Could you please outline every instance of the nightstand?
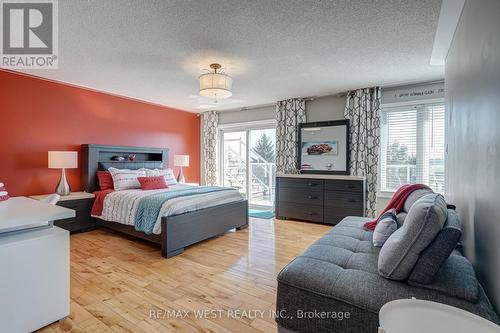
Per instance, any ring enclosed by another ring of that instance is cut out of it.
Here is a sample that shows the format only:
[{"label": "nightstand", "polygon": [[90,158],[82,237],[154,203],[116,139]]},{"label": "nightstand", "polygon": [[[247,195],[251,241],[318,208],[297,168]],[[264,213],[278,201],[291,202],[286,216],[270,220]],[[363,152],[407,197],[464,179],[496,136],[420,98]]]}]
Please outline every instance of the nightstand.
[{"label": "nightstand", "polygon": [[[90,230],[95,228],[95,221],[90,215],[95,196],[94,194],[85,192],[72,192],[70,195],[62,196],[57,204],[59,206],[72,209],[76,211],[76,216],[73,218],[62,219],[54,222],[55,225],[71,232],[85,231]],[[29,196],[33,199],[40,200],[50,195],[49,193],[45,195],[41,195]]]}]

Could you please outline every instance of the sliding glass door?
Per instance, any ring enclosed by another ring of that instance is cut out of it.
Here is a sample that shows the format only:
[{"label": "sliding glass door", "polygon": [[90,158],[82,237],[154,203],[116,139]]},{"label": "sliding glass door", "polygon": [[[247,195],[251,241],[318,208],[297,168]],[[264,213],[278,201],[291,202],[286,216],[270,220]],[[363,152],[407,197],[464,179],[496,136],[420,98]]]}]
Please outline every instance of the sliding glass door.
[{"label": "sliding glass door", "polygon": [[251,188],[249,199],[249,203],[254,206],[274,206],[275,158],[275,128],[269,128],[267,129],[257,129],[249,130],[250,151],[249,158],[249,185]]},{"label": "sliding glass door", "polygon": [[223,186],[236,188],[243,195],[247,198],[247,135],[246,131],[236,131],[234,132],[223,132],[222,148],[223,166],[222,182]]},{"label": "sliding glass door", "polygon": [[220,134],[221,142],[221,178],[223,186],[233,187],[237,189],[249,200],[249,204],[255,208],[265,208],[272,209],[274,204],[275,178],[275,129],[273,125],[262,126],[240,125],[222,129]]}]

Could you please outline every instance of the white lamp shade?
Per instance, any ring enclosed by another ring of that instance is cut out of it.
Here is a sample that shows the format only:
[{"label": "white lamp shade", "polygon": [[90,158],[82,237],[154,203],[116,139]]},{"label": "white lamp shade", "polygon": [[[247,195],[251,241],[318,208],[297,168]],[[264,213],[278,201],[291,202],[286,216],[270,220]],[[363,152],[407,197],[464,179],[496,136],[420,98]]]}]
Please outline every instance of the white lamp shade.
[{"label": "white lamp shade", "polygon": [[72,151],[48,151],[48,168],[54,169],[69,168],[77,168],[78,160],[78,152]]},{"label": "white lamp shade", "polygon": [[200,87],[199,92],[201,96],[203,96],[215,99],[222,99],[227,98],[233,96],[231,91],[232,87],[232,78],[225,74],[217,73],[208,73],[200,76],[199,79]]},{"label": "white lamp shade", "polygon": [[188,167],[189,165],[189,155],[174,155],[174,166],[183,167]]}]

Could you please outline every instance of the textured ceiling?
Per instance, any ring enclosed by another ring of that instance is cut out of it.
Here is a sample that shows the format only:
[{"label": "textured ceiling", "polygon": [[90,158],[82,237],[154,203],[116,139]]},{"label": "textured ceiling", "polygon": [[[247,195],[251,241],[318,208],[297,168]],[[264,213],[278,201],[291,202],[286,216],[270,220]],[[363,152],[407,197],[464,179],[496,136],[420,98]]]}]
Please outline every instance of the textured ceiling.
[{"label": "textured ceiling", "polygon": [[320,96],[365,86],[407,83],[444,78],[443,66],[434,67],[429,64],[440,8],[441,0],[359,0],[355,1],[251,0],[150,1],[142,0],[59,0],[59,70],[30,70],[31,74],[190,111],[199,112],[212,102],[198,97],[198,76],[205,72],[211,62],[219,62],[233,78],[233,97],[214,106],[216,110],[230,109],[270,103],[285,98],[305,96]]}]

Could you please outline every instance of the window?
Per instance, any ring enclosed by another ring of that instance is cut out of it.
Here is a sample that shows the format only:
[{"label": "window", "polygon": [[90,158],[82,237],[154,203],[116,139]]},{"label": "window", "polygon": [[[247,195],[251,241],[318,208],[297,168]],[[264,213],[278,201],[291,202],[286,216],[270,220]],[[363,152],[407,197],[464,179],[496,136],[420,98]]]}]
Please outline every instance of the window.
[{"label": "window", "polygon": [[393,192],[402,185],[408,183],[423,183],[429,185],[435,192],[444,193],[445,186],[444,169],[445,147],[444,142],[445,108],[443,103],[434,103],[386,108],[382,108],[381,119],[381,148],[380,171],[380,191],[385,192]]}]

